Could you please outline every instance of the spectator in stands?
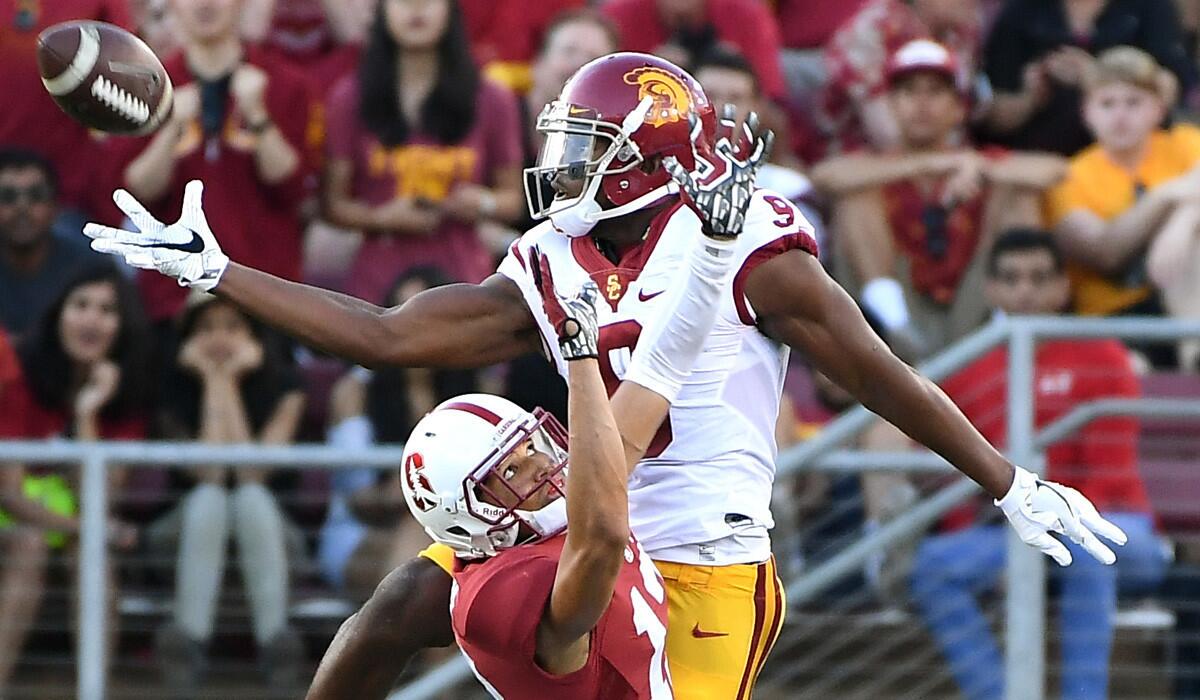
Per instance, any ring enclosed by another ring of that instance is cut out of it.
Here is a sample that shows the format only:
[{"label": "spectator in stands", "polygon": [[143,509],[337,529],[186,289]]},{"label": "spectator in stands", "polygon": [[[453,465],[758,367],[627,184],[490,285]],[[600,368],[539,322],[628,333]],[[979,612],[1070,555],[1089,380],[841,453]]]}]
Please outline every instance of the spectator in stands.
[{"label": "spectator in stands", "polygon": [[42,84],[36,58],[37,36],[51,25],[70,20],[91,19],[106,21],[127,28],[132,27],[125,0],[21,0],[4,3],[0,23],[0,89],[6,103],[0,111],[0,147],[20,147],[33,150],[51,161],[62,178],[60,200],[64,208],[76,211],[71,224],[64,222],[63,231],[76,237],[84,220],[78,213],[107,213],[112,203],[104,202],[108,208],[99,210],[97,200],[106,200],[118,173],[108,173],[86,128],[66,115],[53,100]]},{"label": "spectator in stands", "polygon": [[539,47],[544,45],[547,36],[559,16],[587,5],[587,0],[541,0],[532,3],[527,0],[458,0],[463,14],[470,47],[477,64],[482,66],[485,75],[519,94],[526,92],[531,86],[534,79],[531,68]]},{"label": "spectator in stands", "polygon": [[776,20],[780,29],[782,45],[781,62],[792,101],[807,100],[810,93],[824,85],[827,77],[824,65],[823,51],[837,29],[860,10],[867,0],[844,0],[840,2],[829,2],[825,0],[779,0],[775,5]]},{"label": "spectator in stands", "polygon": [[271,59],[290,66],[307,79],[311,96],[319,105],[323,104],[327,92],[339,79],[353,71],[358,61],[359,48],[365,38],[373,10],[371,0],[246,0],[242,21],[242,34],[246,39],[259,45]]},{"label": "spectator in stands", "polygon": [[136,32],[152,49],[158,56],[169,56],[179,50],[179,35],[172,16],[167,7],[168,0],[130,0],[129,9]]},{"label": "spectator in stands", "polygon": [[[1052,570],[1059,583],[1059,633],[1062,649],[1062,685],[1064,698],[1107,698],[1107,676],[1119,582],[1128,592],[1152,590],[1162,578],[1166,565],[1143,482],[1137,471],[1137,420],[1116,416],[1091,422],[1078,436],[1051,446],[1047,452],[1048,477],[1087,492],[1105,518],[1129,535],[1114,566],[1103,565],[1064,538],[1074,560],[1070,566]],[[1003,660],[975,595],[998,584],[1005,564],[1005,534],[1003,526],[976,524],[959,531],[929,536],[919,548],[911,582],[911,593],[966,698],[1000,698],[1003,694]],[[1100,398],[1135,397],[1141,392],[1126,349],[1116,340],[1058,340],[1041,344],[1036,353],[1034,406],[1037,426],[1045,426],[1077,406]],[[1065,310],[1070,296],[1062,256],[1047,232],[1017,229],[1000,234],[988,258],[987,300],[1004,314],[1056,314]],[[1003,447],[1006,439],[1006,350],[998,348],[944,383],[945,389],[992,444]]]},{"label": "spectator in stands", "polygon": [[[376,468],[335,470],[327,520],[320,532],[318,554],[322,572],[328,581],[359,601],[366,600],[384,575],[429,544],[429,538],[405,509],[398,473],[394,469],[386,475]],[[338,381],[332,393],[328,443],[346,449],[366,447],[376,443],[401,444],[419,419],[447,398],[478,390],[477,374],[470,370],[431,370],[415,368],[384,368],[373,371],[355,367]],[[399,277],[385,303],[397,306],[424,290],[448,283],[445,275],[435,268],[414,268]]]},{"label": "spectator in stands", "polygon": [[57,211],[58,179],[51,163],[33,152],[14,149],[0,149],[0,327],[17,337],[31,328],[47,307],[60,296],[67,283],[85,267],[108,264],[83,244],[77,234],[69,239],[55,236],[52,227]]},{"label": "spectator in stands", "polygon": [[[146,430],[146,329],[134,291],[115,269],[108,265],[89,268],[76,274],[41,318],[37,328],[18,345],[19,366],[8,366],[9,380],[0,386],[0,439],[40,439],[60,437],[83,441],[144,438]],[[73,480],[62,468],[12,463],[0,465],[0,636],[0,695],[4,695],[25,639],[33,623],[46,590],[46,572],[53,553],[72,547],[81,529]],[[135,544],[137,534],[133,527],[110,516],[106,536],[110,546],[126,550]],[[124,471],[109,470],[109,496],[120,495]],[[108,570],[110,602],[115,601],[115,576]],[[117,624],[110,624],[110,648],[116,640]]]},{"label": "spectator in stands", "polygon": [[363,230],[366,236],[351,269],[350,294],[379,302],[398,273],[415,266],[439,266],[455,281],[479,282],[494,270],[493,255],[478,235],[477,224],[482,220],[515,221],[522,208],[520,134],[515,98],[503,88],[481,78],[472,60],[458,4],[453,0],[385,0],[379,4],[357,76],[348,76],[330,93],[324,197],[327,217],[338,226]]},{"label": "spectator in stands", "polygon": [[900,130],[900,148],[890,153],[842,156],[825,162],[813,172],[819,188],[833,195],[837,275],[885,325],[898,351],[914,358],[939,348],[969,332],[985,319],[988,311],[982,298],[983,258],[994,232],[1010,226],[1038,224],[1041,191],[1060,179],[1064,164],[1058,156],[986,153],[955,146],[965,122],[966,100],[957,60],[946,48],[927,39],[907,43],[894,55],[887,68],[888,100]]},{"label": "spectator in stands", "polygon": [[[226,252],[233,258],[289,279],[299,279],[301,256],[300,206],[305,194],[306,133],[309,126],[310,104],[304,79],[267,58],[261,51],[243,42],[237,34],[241,1],[170,0],[170,7],[182,41],[183,51],[165,62],[175,86],[173,118],[150,138],[114,144],[114,156],[125,161],[124,179],[127,189],[162,221],[175,221],[183,187],[194,178],[205,182],[205,206],[209,216],[220,221],[228,241]],[[173,318],[183,307],[188,290],[154,275],[142,275],[139,280],[148,313],[154,322]]]},{"label": "spectator in stands", "polygon": [[[213,465],[193,470],[187,492],[177,510],[179,543],[175,574],[176,591],[172,623],[160,629],[156,642],[168,682],[175,687],[190,687],[202,676],[207,644],[211,641],[229,538],[236,539],[243,584],[247,593],[260,664],[272,687],[291,687],[298,679],[298,664],[303,651],[299,637],[287,626],[288,566],[285,549],[285,519],[276,496],[268,486],[269,470]],[[294,440],[305,402],[297,379],[288,369],[272,336],[233,306],[205,293],[193,293],[180,322],[180,346],[161,421],[163,433],[168,437],[217,444],[285,444]]]},{"label": "spectator in stands", "polygon": [[[1196,83],[1196,72],[1183,43],[1180,19],[1172,0],[1007,0],[988,38],[984,54],[984,68],[994,90],[994,102],[986,124],[997,142],[1013,148],[1051,151],[1071,156],[1093,141],[1081,117],[1081,89],[1093,57],[1115,46],[1130,45],[1143,49],[1175,73],[1185,92]],[[1166,99],[1168,105],[1175,102],[1174,94]]]},{"label": "spectator in stands", "polygon": [[[1200,302],[1194,292],[1197,275],[1197,232],[1200,227],[1200,129],[1183,123],[1166,130],[1158,128],[1167,108],[1173,78],[1145,52],[1128,46],[1105,51],[1088,70],[1085,79],[1084,117],[1098,142],[1072,158],[1066,179],[1050,193],[1048,211],[1059,243],[1067,258],[1074,291],[1074,311],[1088,315],[1163,314],[1165,309],[1174,315],[1194,316],[1200,313]],[[1140,347],[1155,366],[1173,366],[1176,360],[1173,346],[1153,345]],[[1194,351],[1187,365],[1195,366]]]},{"label": "spectator in stands", "polygon": [[918,38],[935,39],[957,56],[957,78],[963,87],[971,86],[976,70],[980,13],[979,0],[869,0],[865,6],[836,32],[826,47],[825,60],[828,82],[815,107],[814,121],[826,140],[827,154],[836,155],[867,147],[883,150],[894,148],[903,141],[900,127],[892,111],[888,92],[887,67],[889,59],[904,45]]},{"label": "spectator in stands", "polygon": [[[716,47],[701,55],[690,69],[694,77],[699,81],[712,104],[719,106],[728,104],[734,107],[740,129],[741,121],[750,112],[761,114],[767,107],[765,97],[755,74],[746,59],[734,51]],[[825,231],[816,208],[812,206],[813,186],[806,176],[788,166],[796,163],[794,158],[784,147],[773,150],[771,160],[760,168],[756,182],[758,186],[776,191],[797,205],[805,216],[815,226],[815,234],[819,244],[826,243]]]},{"label": "spectator in stands", "polygon": [[781,100],[786,93],[781,69],[779,28],[767,5],[757,0],[610,0],[601,8],[616,24],[620,34],[622,50],[650,53],[661,56],[683,66],[691,65],[701,54],[719,43],[730,44],[743,54],[754,68],[765,93],[773,100]]}]

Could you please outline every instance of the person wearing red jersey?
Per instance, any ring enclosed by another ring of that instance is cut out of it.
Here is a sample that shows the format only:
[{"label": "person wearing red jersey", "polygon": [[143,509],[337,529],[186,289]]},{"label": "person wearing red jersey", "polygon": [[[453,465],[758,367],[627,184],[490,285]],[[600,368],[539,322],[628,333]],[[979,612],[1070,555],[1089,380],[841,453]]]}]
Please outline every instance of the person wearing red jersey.
[{"label": "person wearing red jersey", "polygon": [[[106,263],[78,272],[43,316],[38,327],[17,346],[18,361],[8,364],[0,356],[0,439],[43,439],[63,436],[83,441],[144,438],[146,427],[145,329],[134,292],[116,269]],[[77,514],[77,498],[70,479],[60,468],[11,463],[0,465],[0,697],[4,692],[46,591],[46,578],[53,551],[64,549],[79,533],[81,524]],[[137,534],[131,526],[110,517],[107,534],[109,544],[127,549],[133,545]],[[110,471],[114,493],[122,476],[120,470]],[[110,644],[115,641],[116,625],[110,628]],[[115,593],[115,579],[110,578],[109,593]]]},{"label": "person wearing red jersey", "polygon": [[[185,182],[199,177],[210,183],[209,207],[229,225],[228,245],[242,257],[283,278],[299,279],[301,271],[301,232],[300,206],[308,190],[306,182],[308,151],[306,147],[311,104],[304,79],[238,38],[239,0],[171,0],[170,7],[182,38],[182,51],[164,62],[175,86],[173,118],[152,137],[113,144],[115,159],[127,163],[123,176],[125,185],[160,216],[170,214],[170,203],[178,202]],[[138,282],[152,322],[173,318],[182,310],[188,292],[158,276],[142,275]]]},{"label": "person wearing red jersey", "polygon": [[[1108,662],[1119,581],[1129,592],[1150,590],[1163,578],[1166,563],[1155,534],[1154,519],[1136,464],[1137,420],[1123,416],[1095,420],[1075,436],[1047,449],[1048,477],[1087,492],[1105,517],[1129,535],[1118,567],[1103,567],[1069,543],[1077,564],[1056,571],[1060,587],[1060,636],[1062,640],[1063,698],[1106,698]],[[1004,528],[980,524],[956,532],[931,536],[920,545],[914,565],[911,592],[966,698],[997,698],[1003,695],[1003,664],[999,649],[974,594],[999,582],[1005,564]],[[1125,348],[1115,339],[1054,340],[1040,344],[1035,358],[1036,424],[1043,427],[1080,405],[1097,399],[1138,397],[1139,385]],[[1057,314],[1067,307],[1070,292],[1062,258],[1049,233],[1015,228],[999,236],[989,255],[987,296],[999,312],[1010,314]],[[995,445],[1005,444],[1007,353],[998,348],[945,382],[945,388],[981,432]]]},{"label": "person wearing red jersey", "polygon": [[[807,352],[815,365],[878,413],[970,475],[996,497],[1021,539],[1048,553],[1062,547],[1051,531],[1080,542],[1097,558],[1110,564],[1116,557],[1093,533],[1123,543],[1121,532],[1098,517],[1084,496],[1070,491],[1068,502],[991,447],[939,389],[898,360],[870,329],[852,300],[820,267],[810,225],[790,203],[767,189],[744,190],[747,174],[715,190],[698,189],[686,170],[710,178],[723,172],[717,157],[733,148],[717,139],[716,112],[695,79],[667,60],[644,54],[616,52],[580,67],[538,122],[546,138],[537,167],[527,170],[526,192],[532,215],[549,217],[514,244],[497,273],[478,285],[460,284],[429,290],[390,310],[343,295],[285,281],[232,262],[220,248],[203,213],[200,181],[188,186],[181,219],[168,227],[149,214],[127,191],[113,195],[140,232],[89,224],[84,230],[95,249],[219,295],[313,345],[367,365],[486,366],[542,348],[564,375],[567,362],[550,338],[555,333],[534,283],[534,244],[546,255],[557,279],[579,285],[588,278],[604,288],[600,358],[610,392],[629,376],[629,357],[651,332],[684,282],[684,247],[698,231],[739,232],[735,268],[718,301],[719,315],[697,371],[683,378],[680,403],[660,427],[630,486],[631,525],[665,578],[672,622],[668,634],[672,680],[687,698],[748,698],[783,622],[783,592],[770,551],[770,498],[776,449],[774,430],[789,345]],[[329,668],[355,669],[351,678],[386,685],[388,672],[362,643],[373,627],[395,625],[381,612],[424,621],[413,637],[439,640],[438,611],[409,611],[391,595],[429,586],[418,594],[424,601],[448,591],[445,577],[421,563],[388,580],[334,644]],[[551,180],[556,195],[548,202],[530,181]],[[413,644],[385,632],[386,641],[408,653]],[[735,118],[730,112],[720,121],[731,129]]]}]

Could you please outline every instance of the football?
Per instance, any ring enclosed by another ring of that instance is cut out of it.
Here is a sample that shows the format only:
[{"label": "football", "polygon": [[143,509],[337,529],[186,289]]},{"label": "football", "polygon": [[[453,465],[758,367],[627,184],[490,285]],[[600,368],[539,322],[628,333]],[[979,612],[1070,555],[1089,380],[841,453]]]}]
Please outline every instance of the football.
[{"label": "football", "polygon": [[71,117],[90,128],[114,134],[141,135],[154,131],[170,113],[172,102],[172,84],[161,62],[147,44],[131,33],[115,25],[96,21],[69,21],[49,27],[38,36],[37,61],[44,85],[57,104]]}]

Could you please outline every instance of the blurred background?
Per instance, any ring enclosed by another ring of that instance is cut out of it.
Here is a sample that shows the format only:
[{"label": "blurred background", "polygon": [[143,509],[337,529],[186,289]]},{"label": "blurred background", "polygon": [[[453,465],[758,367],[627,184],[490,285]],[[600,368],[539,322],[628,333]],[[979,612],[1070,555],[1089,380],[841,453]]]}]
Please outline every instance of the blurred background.
[{"label": "blurred background", "polygon": [[[206,180],[206,209],[232,259],[389,306],[442,283],[482,281],[529,221],[520,170],[537,158],[536,116],[581,64],[617,49],[656,53],[691,70],[713,101],[760,113],[780,138],[759,182],[797,203],[815,226],[824,263],[900,356],[925,365],[988,438],[1030,466],[1083,491],[1131,537],[1112,569],[1081,559],[1062,571],[1026,552],[1009,558],[1000,514],[973,488],[793,355],[778,432],[775,552],[790,592],[787,623],[756,690],[760,698],[1130,698],[1200,698],[1200,304],[1200,94],[1197,63],[1199,0],[0,0],[0,441],[58,439],[59,453],[0,448],[0,699],[98,697],[300,697],[336,629],[388,571],[427,544],[405,509],[394,469],[333,462],[300,469],[297,458],[275,466],[200,459],[192,446],[106,453],[131,441],[282,445],[321,443],[349,454],[402,442],[415,420],[447,396],[480,389],[565,416],[564,384],[537,355],[481,371],[363,370],[281,338],[225,303],[92,254],[79,230],[86,220],[122,223],[109,193],[125,186],[163,220],[175,221],[185,181]],[[36,35],[50,24],[81,17],[113,22],[140,34],[163,59],[176,85],[174,115],[156,134],[138,140],[90,133],[63,115],[43,89],[35,64]],[[406,682],[438,667],[448,680],[415,697],[479,697],[453,652],[439,651],[409,668]],[[105,566],[80,569],[82,506],[104,525]],[[108,611],[104,628],[85,631],[90,657],[77,655],[77,638],[98,610]],[[80,455],[105,467],[103,482],[80,480]],[[81,580],[109,595],[76,606]]]}]

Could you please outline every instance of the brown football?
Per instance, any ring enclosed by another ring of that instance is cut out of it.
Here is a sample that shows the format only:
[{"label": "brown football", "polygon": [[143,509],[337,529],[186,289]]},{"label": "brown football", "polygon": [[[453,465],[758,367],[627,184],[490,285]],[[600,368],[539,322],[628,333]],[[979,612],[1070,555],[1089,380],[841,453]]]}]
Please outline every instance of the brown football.
[{"label": "brown football", "polygon": [[161,62],[145,42],[131,33],[113,24],[95,21],[69,21],[48,27],[38,36],[37,55],[39,68],[44,85],[59,106],[74,119],[91,128],[115,134],[140,135],[149,133],[156,129],[170,113],[172,101],[172,84]]}]

